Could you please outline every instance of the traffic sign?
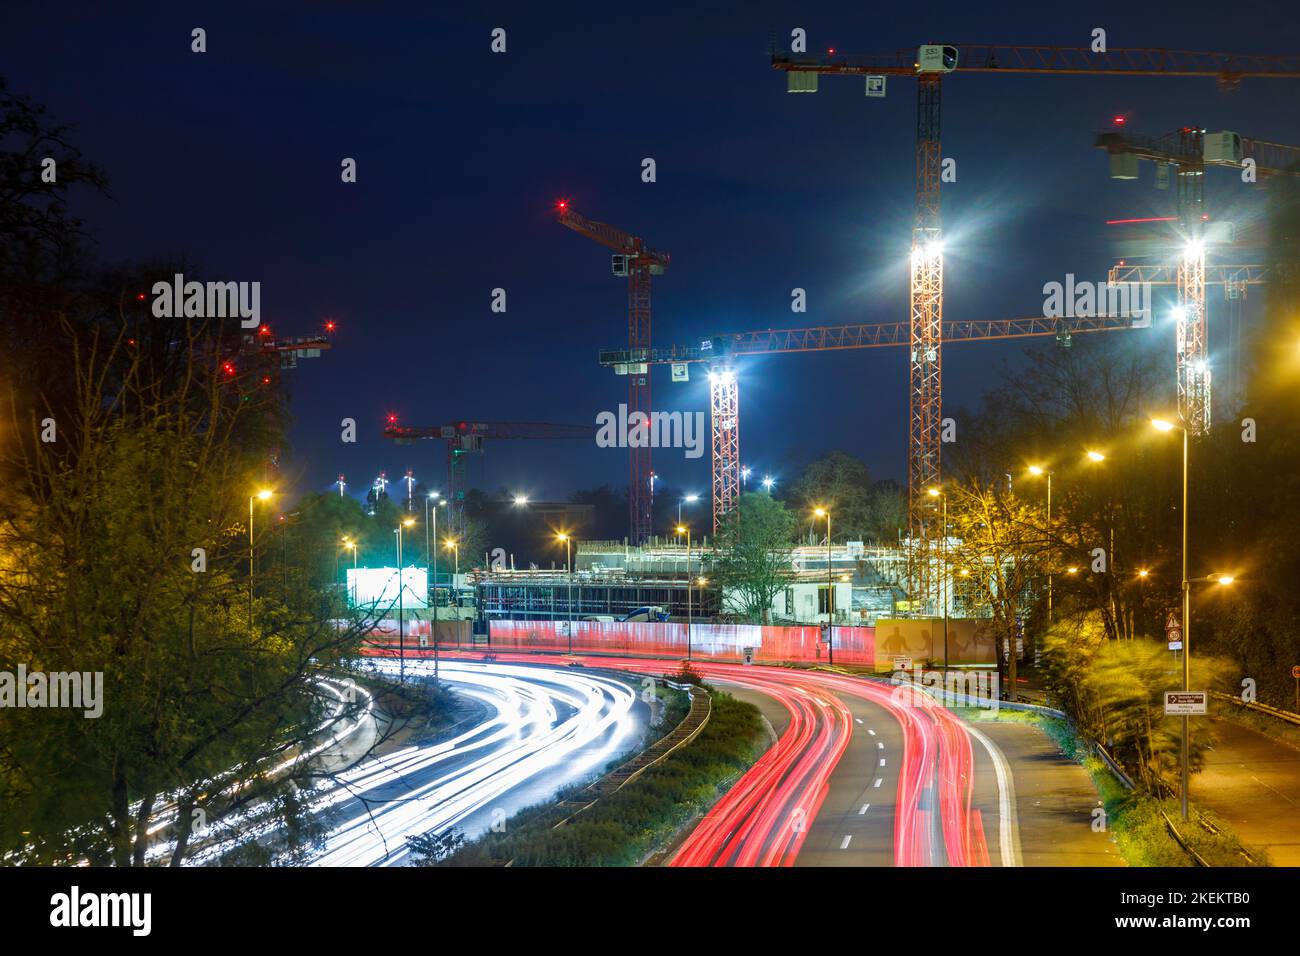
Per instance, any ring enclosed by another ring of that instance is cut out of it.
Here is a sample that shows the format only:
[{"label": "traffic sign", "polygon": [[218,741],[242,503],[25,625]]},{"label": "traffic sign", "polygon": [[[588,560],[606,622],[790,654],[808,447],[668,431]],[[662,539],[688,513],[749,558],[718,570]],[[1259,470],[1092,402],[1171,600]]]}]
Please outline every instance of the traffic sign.
[{"label": "traffic sign", "polygon": [[1164,693],[1164,714],[1169,715],[1205,715],[1207,711],[1207,693],[1202,691],[1174,691]]},{"label": "traffic sign", "polygon": [[912,670],[913,662],[911,656],[893,656],[894,670]]},{"label": "traffic sign", "polygon": [[1300,679],[1300,665],[1294,665],[1291,671],[1292,678]]}]

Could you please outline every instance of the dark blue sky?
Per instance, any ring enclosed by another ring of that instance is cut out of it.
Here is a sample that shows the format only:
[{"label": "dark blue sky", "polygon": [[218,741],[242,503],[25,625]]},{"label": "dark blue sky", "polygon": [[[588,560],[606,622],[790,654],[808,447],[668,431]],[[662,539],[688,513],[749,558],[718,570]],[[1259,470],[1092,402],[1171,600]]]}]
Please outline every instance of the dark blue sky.
[{"label": "dark blue sky", "polygon": [[[81,207],[109,261],[186,251],[214,278],[262,281],[263,312],[278,334],[311,333],[328,314],[342,327],[333,352],[292,372],[294,428],[284,471],[301,489],[326,488],[341,470],[358,491],[381,469],[443,486],[442,445],[391,446],[378,435],[388,410],[410,425],[463,418],[588,423],[626,399],[625,382],[594,364],[597,349],[626,343],[626,283],[609,276],[609,252],[554,223],[550,203],[562,194],[582,213],[641,234],[674,260],[653,291],[655,344],[690,341],[710,332],[905,319],[907,310],[907,256],[914,184],[915,83],[892,78],[886,100],[865,100],[860,79],[824,77],[817,96],[790,96],[765,55],[769,33],[805,27],[812,49],[880,52],[931,41],[1087,45],[1092,27],[1107,28],[1109,45],[1297,54],[1300,47],[1293,4],[999,4],[988,14],[964,4],[655,4],[642,16],[625,4],[311,4],[9,4],[0,38],[0,65],[11,88],[44,102],[111,177],[111,200],[90,199]],[[1133,129],[1158,133],[1189,123],[1300,144],[1300,80],[1248,80],[1236,94],[1220,94],[1210,79],[955,75],[943,87],[943,155],[957,159],[958,182],[943,186],[948,319],[1037,315],[1044,283],[1071,273],[1100,281],[1108,264],[1105,218],[1172,214],[1172,193],[1155,191],[1149,165],[1138,182],[1111,182],[1093,134],[1119,112]],[[787,478],[807,459],[836,446],[865,458],[875,475],[905,480],[907,366],[902,349],[764,357],[741,367],[742,461]],[[470,472],[475,481],[552,498],[595,483],[626,483],[626,453],[576,443],[499,443]],[[944,352],[947,407],[976,401],[1000,360],[1015,361],[1024,344],[955,345]],[[1257,212],[1258,194],[1215,169],[1206,190],[1212,216]],[[669,485],[707,492],[709,461],[661,451],[654,464]],[[674,386],[662,367],[655,374],[656,408],[708,411],[704,381]],[[360,443],[341,445],[338,422],[347,415],[360,423]],[[342,157],[358,159],[358,184],[340,183]],[[790,313],[790,288],[808,290],[808,313]],[[192,27],[208,30],[208,53],[190,53]],[[489,32],[507,29],[508,54],[491,54]],[[507,289],[508,313],[489,312],[490,291]],[[641,158],[657,160],[658,183],[640,182]]]}]

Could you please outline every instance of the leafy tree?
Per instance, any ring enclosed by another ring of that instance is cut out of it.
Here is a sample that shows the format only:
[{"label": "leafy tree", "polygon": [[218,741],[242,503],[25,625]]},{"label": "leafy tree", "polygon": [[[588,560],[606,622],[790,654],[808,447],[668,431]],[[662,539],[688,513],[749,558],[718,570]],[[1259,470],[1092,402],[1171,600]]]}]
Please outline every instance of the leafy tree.
[{"label": "leafy tree", "polygon": [[1017,664],[1016,643],[1031,584],[1036,580],[1043,556],[1049,543],[1043,531],[1042,516],[1038,509],[1006,491],[1002,483],[986,484],[976,478],[962,483],[951,483],[947,486],[949,535],[955,542],[937,550],[936,558],[946,563],[950,574],[961,580],[962,588],[975,597],[976,607],[988,611],[1000,655],[1004,640],[1007,648],[1007,681],[1012,693],[1017,685]]},{"label": "leafy tree", "polygon": [[811,517],[816,507],[828,507],[833,514],[832,533],[841,540],[869,538],[876,526],[873,504],[871,479],[866,465],[858,459],[839,451],[832,451],[809,464],[791,486],[788,497],[801,522],[815,520]]},{"label": "leafy tree", "polygon": [[796,520],[783,503],[765,494],[751,492],[741,496],[737,506],[720,528],[715,549],[705,558],[709,576],[727,595],[728,603],[748,621],[770,624],[770,609],[775,597],[796,579],[791,555]]}]

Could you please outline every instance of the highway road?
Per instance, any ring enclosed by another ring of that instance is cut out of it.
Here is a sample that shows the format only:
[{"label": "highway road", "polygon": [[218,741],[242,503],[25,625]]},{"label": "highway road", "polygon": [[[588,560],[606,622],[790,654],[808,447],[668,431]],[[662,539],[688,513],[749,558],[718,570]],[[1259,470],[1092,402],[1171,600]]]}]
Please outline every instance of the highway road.
[{"label": "highway road", "polygon": [[[1120,862],[1107,835],[1090,827],[1097,796],[1084,770],[1060,754],[1039,728],[987,722],[978,727],[885,684],[824,671],[695,662],[694,667],[712,683],[758,706],[776,731],[778,740],[674,849],[667,862],[673,866],[737,865],[744,866],[1013,866],[1051,863],[1057,844],[1066,852],[1063,862],[1092,865]],[[657,674],[673,670],[675,662],[641,658],[595,656],[577,659],[594,666]],[[499,654],[498,661],[558,662],[571,659],[550,655]]]},{"label": "highway road", "polygon": [[[634,748],[645,733],[651,711],[632,684],[609,676],[563,667],[493,664],[464,660],[444,660],[439,670],[443,683],[482,705],[487,717],[448,739],[397,747],[330,777],[307,796],[313,812],[329,814],[331,829],[323,847],[305,862],[321,866],[391,866],[409,863],[406,836],[457,829],[471,839],[523,808],[548,799],[564,786],[597,777],[610,761]],[[214,861],[238,842],[260,837],[266,830],[246,821],[233,821],[230,837],[211,841],[191,859],[196,864]],[[432,660],[406,661],[407,680],[432,679]],[[371,668],[395,676],[399,664],[390,659],[371,659]]]},{"label": "highway road", "polygon": [[1207,807],[1225,820],[1245,844],[1265,848],[1274,866],[1300,866],[1300,750],[1257,731],[1226,719],[1209,719],[1215,742],[1207,754],[1203,770],[1191,778],[1190,796],[1193,803]]}]

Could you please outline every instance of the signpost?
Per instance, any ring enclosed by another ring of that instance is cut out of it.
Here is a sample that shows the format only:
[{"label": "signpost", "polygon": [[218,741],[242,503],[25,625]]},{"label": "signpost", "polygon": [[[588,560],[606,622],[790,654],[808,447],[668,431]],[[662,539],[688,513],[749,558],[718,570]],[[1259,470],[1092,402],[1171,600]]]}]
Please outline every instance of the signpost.
[{"label": "signpost", "polygon": [[1165,691],[1164,696],[1164,715],[1178,715],[1182,716],[1207,714],[1207,693],[1203,691]]},{"label": "signpost", "polygon": [[1174,613],[1170,612],[1167,619],[1166,628],[1168,642],[1168,646],[1171,651],[1177,651],[1182,650],[1182,628]]},{"label": "signpost", "polygon": [[1300,665],[1294,665],[1291,671],[1292,676],[1296,681],[1296,693],[1295,698],[1296,704],[1295,708],[1297,713],[1300,713]]}]

